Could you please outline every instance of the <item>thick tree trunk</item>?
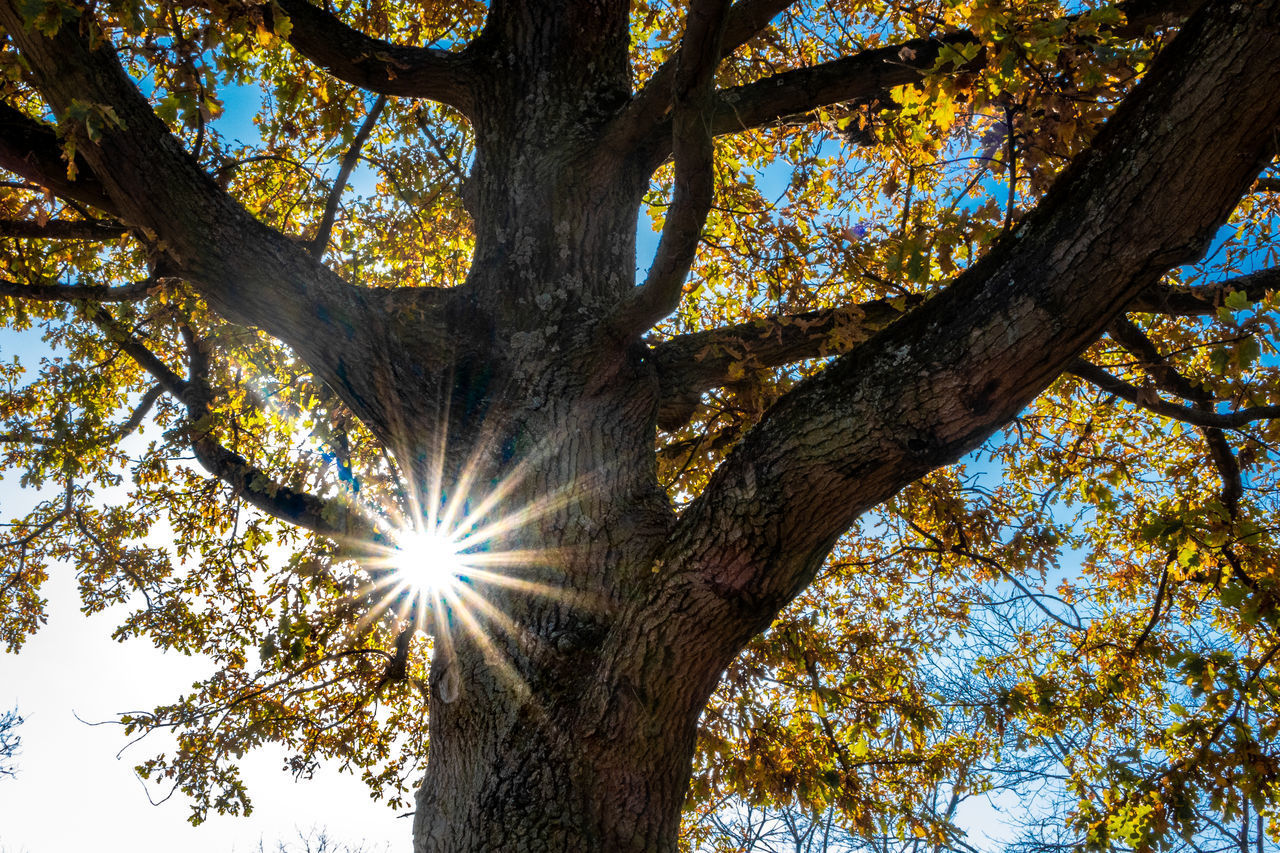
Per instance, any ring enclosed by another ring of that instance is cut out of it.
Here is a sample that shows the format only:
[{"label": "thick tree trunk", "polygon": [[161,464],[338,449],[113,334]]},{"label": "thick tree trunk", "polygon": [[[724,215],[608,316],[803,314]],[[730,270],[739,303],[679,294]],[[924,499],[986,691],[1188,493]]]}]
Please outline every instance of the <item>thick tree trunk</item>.
[{"label": "thick tree trunk", "polygon": [[[688,778],[698,716],[715,676],[667,685],[669,640],[658,625],[647,631],[626,621],[626,607],[655,572],[655,555],[668,538],[674,518],[654,476],[652,451],[657,403],[655,376],[637,351],[608,366],[580,358],[570,329],[539,330],[522,327],[498,347],[519,357],[489,376],[491,397],[472,409],[474,421],[452,417],[447,480],[470,482],[472,502],[483,502],[487,490],[510,489],[484,521],[513,520],[514,526],[486,543],[487,549],[533,555],[507,571],[538,589],[530,591],[467,580],[490,606],[468,607],[466,594],[447,615],[449,637],[436,636],[433,662],[429,762],[415,817],[415,851],[652,851],[673,849]],[[621,638],[631,664],[620,678],[611,658]],[[424,453],[423,478],[434,462]],[[599,366],[584,373],[583,362]]]},{"label": "thick tree trunk", "polygon": [[[651,851],[674,849],[691,765],[697,720],[715,675],[663,689],[666,637],[624,623],[624,607],[653,578],[655,557],[668,538],[675,518],[655,475],[656,374],[640,343],[618,343],[601,334],[602,321],[634,286],[636,216],[648,176],[638,167],[599,150],[599,131],[628,95],[626,4],[603,4],[578,10],[591,21],[515,3],[499,7],[481,42],[504,45],[475,102],[477,156],[465,197],[476,221],[477,246],[470,275],[448,310],[453,341],[471,341],[474,351],[453,353],[453,365],[429,372],[454,377],[444,423],[413,422],[414,435],[450,434],[442,459],[417,446],[416,476],[425,487],[440,466],[444,482],[469,482],[473,504],[495,489],[505,494],[485,520],[518,522],[484,547],[534,555],[511,571],[538,591],[474,584],[493,611],[449,612],[449,638],[435,637],[429,763],[418,801],[413,834],[417,853],[501,851]],[[607,656],[620,636],[647,670],[646,678],[617,678]]]}]

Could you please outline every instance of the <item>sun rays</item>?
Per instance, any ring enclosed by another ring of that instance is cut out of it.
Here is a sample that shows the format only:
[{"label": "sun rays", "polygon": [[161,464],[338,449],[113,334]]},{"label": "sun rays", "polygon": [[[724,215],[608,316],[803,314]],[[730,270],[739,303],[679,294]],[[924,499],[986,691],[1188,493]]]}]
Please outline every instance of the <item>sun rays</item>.
[{"label": "sun rays", "polygon": [[468,567],[465,558],[459,551],[456,543],[451,538],[436,531],[421,531],[413,530],[398,536],[394,568],[402,577],[404,582],[420,594],[428,594],[446,589],[467,572]]},{"label": "sun rays", "polygon": [[[390,617],[401,631],[424,632],[432,637],[432,655],[446,672],[455,660],[458,643],[470,643],[516,694],[528,695],[528,687],[513,663],[512,647],[529,642],[528,632],[521,632],[509,611],[523,595],[568,602],[575,608],[592,609],[590,602],[568,592],[562,580],[567,554],[560,549],[517,545],[541,539],[537,527],[592,490],[588,476],[547,494],[525,499],[520,493],[528,491],[524,475],[546,455],[545,451],[531,453],[522,463],[508,469],[498,482],[486,482],[476,455],[453,478],[446,498],[442,465],[434,460],[426,477],[420,469],[405,483],[424,483],[424,488],[408,489],[399,508],[378,512],[389,528],[384,544],[374,545],[364,563],[370,579],[365,591],[369,605],[362,619],[366,625]],[[451,701],[442,690],[438,691],[444,701]]]}]

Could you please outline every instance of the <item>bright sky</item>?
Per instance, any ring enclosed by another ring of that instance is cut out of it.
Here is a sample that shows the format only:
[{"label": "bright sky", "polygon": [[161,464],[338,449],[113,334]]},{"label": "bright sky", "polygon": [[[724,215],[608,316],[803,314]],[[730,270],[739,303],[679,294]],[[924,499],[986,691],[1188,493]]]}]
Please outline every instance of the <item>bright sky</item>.
[{"label": "bright sky", "polygon": [[[0,779],[0,853],[52,853],[88,848],[100,853],[146,853],[176,850],[194,853],[242,853],[296,838],[298,830],[325,829],[334,840],[365,844],[366,853],[408,849],[412,826],[384,805],[370,800],[368,788],[356,778],[327,768],[310,781],[296,782],[282,768],[284,754],[265,750],[247,757],[242,770],[256,809],[249,818],[212,817],[198,828],[187,823],[190,804],[179,795],[155,807],[131,768],[166,746],[151,738],[116,756],[128,741],[116,725],[91,726],[81,721],[109,721],[124,711],[145,709],[176,698],[195,681],[212,673],[206,661],[156,649],[143,639],[120,644],[109,639],[122,611],[82,615],[73,568],[66,564],[55,567],[42,593],[48,598],[48,622],[16,655],[0,652],[0,709],[17,707],[26,722],[17,730],[22,740],[17,779]],[[36,496],[18,488],[16,473],[0,481],[0,520],[6,521],[30,507]],[[19,353],[30,368],[36,365],[40,348],[34,335],[0,331],[0,359]]]},{"label": "bright sky", "polygon": [[[117,644],[108,639],[114,624],[111,614],[81,615],[72,569],[63,565],[53,572],[44,592],[49,599],[49,622],[18,655],[0,654],[0,706],[17,707],[26,720],[19,730],[22,739],[17,778],[0,780],[0,850],[4,853],[52,853],[88,849],[100,853],[144,853],[179,850],[189,853],[242,853],[294,838],[298,829],[324,828],[338,841],[367,842],[366,851],[408,850],[411,824],[368,796],[368,789],[357,778],[328,770],[298,784],[281,768],[282,754],[265,752],[247,757],[243,771],[256,807],[250,818],[213,817],[197,828],[186,822],[190,805],[179,795],[154,808],[131,768],[160,746],[146,741],[116,757],[127,741],[118,726],[90,726],[77,720],[105,721],[124,711],[146,708],[171,699],[209,671],[199,660],[157,650],[143,640]],[[7,514],[14,488],[8,483],[0,484],[0,505]]]}]

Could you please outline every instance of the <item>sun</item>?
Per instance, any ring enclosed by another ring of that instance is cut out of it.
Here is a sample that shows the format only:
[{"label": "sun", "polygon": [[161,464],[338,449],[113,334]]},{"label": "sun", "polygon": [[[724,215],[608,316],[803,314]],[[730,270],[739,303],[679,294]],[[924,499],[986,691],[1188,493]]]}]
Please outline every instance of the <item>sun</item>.
[{"label": "sun", "polygon": [[441,592],[454,586],[458,578],[468,568],[456,542],[449,537],[438,533],[425,531],[413,531],[399,535],[393,562],[402,582],[422,592]]}]

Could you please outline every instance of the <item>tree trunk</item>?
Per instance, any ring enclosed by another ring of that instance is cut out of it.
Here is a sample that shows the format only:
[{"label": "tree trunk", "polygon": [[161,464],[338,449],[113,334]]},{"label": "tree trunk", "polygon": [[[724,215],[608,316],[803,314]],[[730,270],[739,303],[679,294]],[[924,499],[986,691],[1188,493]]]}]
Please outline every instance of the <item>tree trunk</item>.
[{"label": "tree trunk", "polygon": [[[416,435],[449,434],[442,459],[417,446],[414,472],[424,492],[439,469],[441,482],[468,483],[473,506],[495,489],[504,495],[481,523],[515,522],[483,544],[487,550],[533,555],[507,570],[537,589],[517,589],[466,579],[490,607],[448,607],[448,637],[436,636],[432,675],[430,757],[414,823],[415,851],[649,851],[674,849],[691,766],[698,716],[720,669],[671,687],[662,628],[626,624],[626,603],[642,594],[675,519],[654,472],[658,381],[642,343],[607,340],[600,323],[634,285],[636,219],[648,174],[598,149],[599,130],[628,95],[625,6],[587,22],[514,6],[498,13],[484,36],[505,45],[474,114],[478,154],[464,195],[476,222],[477,246],[470,275],[447,310],[452,341],[471,341],[472,350],[451,353],[452,366],[428,373],[454,377],[443,419],[411,420]],[[612,665],[620,641],[639,668]],[[390,446],[404,447],[404,435],[388,434]]]}]

